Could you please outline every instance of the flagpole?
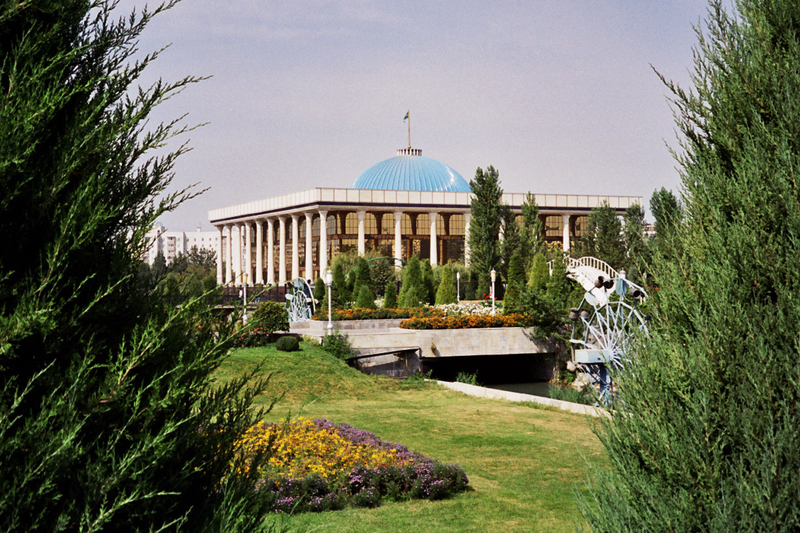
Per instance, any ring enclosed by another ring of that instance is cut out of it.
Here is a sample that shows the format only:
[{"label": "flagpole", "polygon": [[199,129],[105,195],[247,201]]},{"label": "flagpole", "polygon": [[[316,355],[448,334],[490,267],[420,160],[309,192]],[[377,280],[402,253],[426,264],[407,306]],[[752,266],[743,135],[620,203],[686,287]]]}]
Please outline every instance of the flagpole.
[{"label": "flagpole", "polygon": [[409,151],[411,148],[411,144],[410,127],[410,121],[411,123],[410,116],[410,111],[407,112],[408,120],[408,147]]}]

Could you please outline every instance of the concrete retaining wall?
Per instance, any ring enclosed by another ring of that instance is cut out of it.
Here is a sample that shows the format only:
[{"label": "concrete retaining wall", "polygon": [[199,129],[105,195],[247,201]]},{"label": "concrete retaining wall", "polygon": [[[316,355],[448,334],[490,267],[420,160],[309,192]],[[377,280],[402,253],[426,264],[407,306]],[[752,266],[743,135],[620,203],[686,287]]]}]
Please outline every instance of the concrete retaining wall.
[{"label": "concrete retaining wall", "polygon": [[[513,354],[556,353],[558,349],[554,343],[529,339],[526,328],[478,328],[447,330],[417,330],[403,329],[399,327],[400,320],[364,320],[362,321],[343,321],[333,322],[334,328],[347,335],[353,347],[360,352],[366,353],[369,349],[386,348],[402,348],[418,346],[422,357],[452,357],[486,355]],[[327,322],[321,321],[291,323],[291,332],[316,338],[320,341],[327,330]]]}]

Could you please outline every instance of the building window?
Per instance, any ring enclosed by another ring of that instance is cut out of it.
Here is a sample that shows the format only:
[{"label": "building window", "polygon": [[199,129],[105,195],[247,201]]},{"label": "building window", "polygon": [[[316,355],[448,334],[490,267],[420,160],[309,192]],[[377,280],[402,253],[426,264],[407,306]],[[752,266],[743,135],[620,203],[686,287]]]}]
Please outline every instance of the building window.
[{"label": "building window", "polygon": [[561,238],[563,235],[563,221],[561,215],[550,215],[545,217],[544,225],[545,227],[545,233],[546,237],[551,238]]}]

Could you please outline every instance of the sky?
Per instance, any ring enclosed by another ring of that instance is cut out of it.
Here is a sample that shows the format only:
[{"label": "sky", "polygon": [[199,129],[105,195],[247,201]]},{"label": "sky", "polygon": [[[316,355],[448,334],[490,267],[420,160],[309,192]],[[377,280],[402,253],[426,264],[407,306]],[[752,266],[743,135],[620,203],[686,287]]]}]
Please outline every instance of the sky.
[{"label": "sky", "polygon": [[[168,82],[189,75],[210,77],[161,104],[150,118],[152,125],[186,114],[185,125],[204,125],[173,141],[173,149],[186,140],[192,150],[177,160],[172,190],[192,184],[209,191],[159,218],[172,231],[210,230],[208,210],[316,187],[349,187],[362,172],[408,145],[408,131],[402,117],[410,110],[412,145],[471,179],[478,167],[495,166],[504,192],[642,196],[646,208],[653,191],[664,187],[679,193],[679,175],[670,149],[679,146],[668,91],[655,71],[686,88],[690,87],[695,30],[708,13],[704,0],[599,0],[438,1],[322,0],[184,0],[152,21],[140,39],[139,50],[148,51],[170,45],[139,81],[144,87],[160,78]],[[120,15],[142,2],[122,0]]]}]

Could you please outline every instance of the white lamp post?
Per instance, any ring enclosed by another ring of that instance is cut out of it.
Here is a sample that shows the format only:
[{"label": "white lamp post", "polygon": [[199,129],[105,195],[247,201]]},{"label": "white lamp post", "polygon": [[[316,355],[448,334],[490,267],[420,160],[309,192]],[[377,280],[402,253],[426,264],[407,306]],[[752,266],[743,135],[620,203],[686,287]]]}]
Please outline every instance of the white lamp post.
[{"label": "white lamp post", "polygon": [[492,309],[491,314],[495,316],[495,288],[496,272],[493,268],[490,273],[491,275],[491,289]]},{"label": "white lamp post", "polygon": [[460,303],[460,272],[457,272],[457,302]]},{"label": "white lamp post", "polygon": [[247,324],[247,277],[248,279],[247,273],[242,273],[243,289],[243,304],[244,308],[243,319],[243,324]]},{"label": "white lamp post", "polygon": [[333,278],[333,273],[331,269],[328,269],[326,273],[326,277],[325,281],[327,286],[328,306],[328,321],[327,328],[330,335],[333,328],[332,321],[332,313],[331,294],[331,290]]}]

